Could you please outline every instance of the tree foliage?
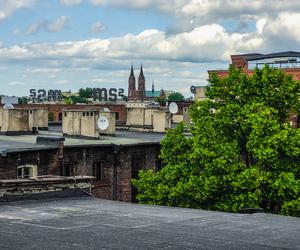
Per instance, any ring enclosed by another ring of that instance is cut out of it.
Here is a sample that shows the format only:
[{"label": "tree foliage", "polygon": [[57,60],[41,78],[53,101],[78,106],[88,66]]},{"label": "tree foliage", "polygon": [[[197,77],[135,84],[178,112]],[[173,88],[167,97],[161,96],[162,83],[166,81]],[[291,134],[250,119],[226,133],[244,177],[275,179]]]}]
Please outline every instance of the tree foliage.
[{"label": "tree foliage", "polygon": [[289,121],[289,115],[300,113],[300,82],[285,74],[280,70],[267,67],[260,69],[256,69],[253,76],[248,76],[238,69],[230,67],[228,77],[222,78],[212,74],[210,85],[206,92],[209,99],[195,104],[190,111],[192,122],[191,131],[192,137],[184,137],[182,124],[173,130],[169,131],[162,143],[161,158],[166,166],[157,172],[140,172],[139,179],[133,181],[139,192],[137,199],[142,203],[210,209],[236,212],[244,208],[262,208],[267,211],[289,215],[300,216],[299,202],[300,190],[300,129],[292,128]]},{"label": "tree foliage", "polygon": [[170,93],[172,94],[168,95],[167,100],[170,102],[177,102],[184,101],[184,97],[181,93],[177,92],[173,92],[175,93]]},{"label": "tree foliage", "polygon": [[93,89],[91,88],[80,88],[79,91],[79,96],[82,98],[92,98],[93,93]]}]

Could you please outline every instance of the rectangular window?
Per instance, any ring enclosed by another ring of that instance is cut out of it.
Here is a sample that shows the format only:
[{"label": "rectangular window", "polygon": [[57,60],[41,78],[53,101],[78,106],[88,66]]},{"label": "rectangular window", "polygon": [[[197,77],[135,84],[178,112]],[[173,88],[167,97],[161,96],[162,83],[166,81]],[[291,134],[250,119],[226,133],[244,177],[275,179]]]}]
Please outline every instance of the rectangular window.
[{"label": "rectangular window", "polygon": [[103,162],[97,162],[99,163],[95,163],[93,166],[93,176],[96,177],[96,180],[102,180],[104,179],[104,175]]},{"label": "rectangular window", "polygon": [[20,179],[28,178],[32,178],[37,176],[37,166],[35,165],[22,165],[24,166],[19,166],[17,169],[17,178]]},{"label": "rectangular window", "polygon": [[67,165],[63,165],[61,168],[61,176],[65,176],[68,177],[72,175],[72,165],[70,164],[65,164]]}]

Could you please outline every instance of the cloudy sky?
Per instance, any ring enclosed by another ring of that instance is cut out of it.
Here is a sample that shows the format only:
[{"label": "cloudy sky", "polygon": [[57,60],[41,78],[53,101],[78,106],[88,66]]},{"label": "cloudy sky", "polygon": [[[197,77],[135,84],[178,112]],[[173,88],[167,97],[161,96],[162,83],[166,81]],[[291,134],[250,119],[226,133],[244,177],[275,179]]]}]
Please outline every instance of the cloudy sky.
[{"label": "cloudy sky", "polygon": [[153,80],[157,89],[170,89],[180,91],[189,96],[190,85],[206,85],[207,69],[227,68],[232,54],[257,52],[266,53],[293,50],[300,51],[300,0],[283,1],[279,0],[112,0],[0,0],[0,94],[15,95],[28,95],[30,88],[58,89],[75,91],[82,87],[113,87],[126,89],[131,62],[134,66],[137,78],[141,62],[143,64],[147,87],[150,89]]}]

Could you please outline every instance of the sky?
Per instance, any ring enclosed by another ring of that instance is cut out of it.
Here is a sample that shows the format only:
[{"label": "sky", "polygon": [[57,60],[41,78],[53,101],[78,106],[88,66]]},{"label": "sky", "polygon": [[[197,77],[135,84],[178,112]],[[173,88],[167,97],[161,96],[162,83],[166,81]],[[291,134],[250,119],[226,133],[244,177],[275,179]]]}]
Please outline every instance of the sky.
[{"label": "sky", "polygon": [[284,51],[300,51],[300,0],[283,1],[279,0],[112,0],[0,0],[0,94],[22,96],[28,96],[30,89],[56,89],[66,91],[70,90],[76,92],[80,88],[90,87],[105,88],[123,88],[127,90],[131,63],[134,67],[136,79],[138,77],[140,65],[143,64],[146,81],[146,88],[151,89],[152,80],[157,90],[162,89],[180,91],[186,96],[191,96],[190,85],[207,85],[207,69],[227,69],[230,62],[230,55],[242,53],[268,53]]}]

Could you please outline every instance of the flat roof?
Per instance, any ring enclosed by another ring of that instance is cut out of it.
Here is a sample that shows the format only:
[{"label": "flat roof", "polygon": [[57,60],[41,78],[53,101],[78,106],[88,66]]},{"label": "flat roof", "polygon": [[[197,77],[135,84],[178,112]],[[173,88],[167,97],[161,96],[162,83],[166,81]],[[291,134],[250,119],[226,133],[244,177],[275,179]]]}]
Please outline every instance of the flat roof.
[{"label": "flat roof", "polygon": [[[123,145],[150,144],[158,144],[163,139],[164,135],[163,133],[137,132],[123,130],[125,131],[116,131],[115,136],[100,136],[100,139],[94,139],[76,138],[66,137],[64,144],[66,148],[68,147],[101,146]],[[13,152],[31,151],[36,150],[42,150],[55,149],[58,147],[55,145],[41,144],[36,144],[36,140],[37,136],[63,137],[62,132],[56,131],[39,131],[39,135],[20,135],[12,136],[0,135],[0,151],[5,149],[8,153]]]},{"label": "flat roof", "polygon": [[272,58],[285,57],[300,57],[300,52],[290,51],[285,51],[287,52],[282,52],[266,54],[253,53],[249,54],[245,54],[239,55],[245,57],[246,60],[249,61],[264,59]]},{"label": "flat roof", "polygon": [[278,249],[299,249],[300,243],[300,218],[295,218],[262,213],[252,214],[235,214],[202,210],[157,206],[151,206],[81,197],[64,199],[14,202],[0,204],[0,249],[7,249],[134,249]]}]

